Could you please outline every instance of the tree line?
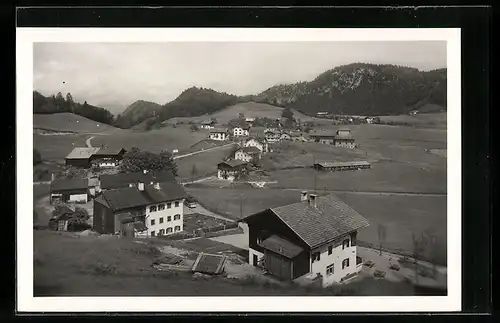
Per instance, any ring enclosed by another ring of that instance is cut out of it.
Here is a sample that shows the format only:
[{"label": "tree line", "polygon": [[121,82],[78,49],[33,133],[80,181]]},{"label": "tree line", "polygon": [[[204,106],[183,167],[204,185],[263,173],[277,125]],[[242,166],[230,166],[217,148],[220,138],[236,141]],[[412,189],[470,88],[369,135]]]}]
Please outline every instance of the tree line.
[{"label": "tree line", "polygon": [[60,92],[55,95],[51,95],[47,97],[36,91],[33,91],[33,112],[36,114],[50,114],[67,112],[76,114],[94,121],[109,125],[113,125],[114,117],[108,110],[88,104],[86,101],[82,104],[74,101],[71,93],[67,93],[65,98],[61,92]]}]

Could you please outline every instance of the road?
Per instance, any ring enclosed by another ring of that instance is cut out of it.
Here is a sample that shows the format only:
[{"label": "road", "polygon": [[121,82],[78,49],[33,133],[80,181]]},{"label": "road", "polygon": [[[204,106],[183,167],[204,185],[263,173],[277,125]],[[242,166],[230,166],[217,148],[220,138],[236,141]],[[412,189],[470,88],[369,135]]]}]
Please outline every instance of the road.
[{"label": "road", "polygon": [[[441,197],[448,195],[445,193],[435,193],[413,192],[405,192],[375,191],[363,191],[341,190],[330,190],[318,189],[317,192],[340,193],[344,193],[364,195],[373,195],[392,196],[390,195],[397,196],[420,196]],[[298,188],[269,188],[272,189],[280,189],[292,191],[314,191],[310,189]]]},{"label": "road", "polygon": [[231,143],[224,145],[210,148],[193,152],[182,155],[178,155],[173,157],[174,160],[198,154],[213,150],[227,147],[233,145],[235,145],[235,143]]},{"label": "road", "polygon": [[86,143],[87,147],[92,148],[93,148],[91,144],[91,140],[96,136],[93,136],[89,137],[86,141]]}]

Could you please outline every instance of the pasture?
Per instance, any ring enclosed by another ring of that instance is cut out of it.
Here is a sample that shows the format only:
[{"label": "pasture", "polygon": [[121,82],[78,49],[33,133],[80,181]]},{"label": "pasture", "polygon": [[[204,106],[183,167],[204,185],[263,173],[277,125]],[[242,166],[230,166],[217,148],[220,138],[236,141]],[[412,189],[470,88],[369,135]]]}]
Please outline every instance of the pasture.
[{"label": "pasture", "polygon": [[120,129],[113,127],[109,125],[100,123],[72,113],[58,113],[56,114],[33,114],[33,127],[42,129],[58,131],[68,131],[80,133],[100,133],[114,131],[119,131]]},{"label": "pasture", "polygon": [[60,162],[64,162],[64,158],[71,152],[74,147],[86,147],[85,140],[90,136],[83,134],[73,134],[65,135],[53,136],[34,134],[33,137],[33,143],[34,147],[39,151],[41,155],[43,160],[46,160]]},{"label": "pasture", "polygon": [[417,127],[437,128],[442,129],[447,129],[447,115],[445,111],[440,113],[420,113],[416,115],[407,115],[385,116],[380,116],[380,121],[390,123],[390,122],[397,123],[406,124]]},{"label": "pasture", "polygon": [[191,180],[193,173],[192,175],[193,165],[196,169],[194,176],[196,178],[200,178],[215,174],[217,171],[217,164],[224,160],[227,156],[228,158],[233,148],[231,146],[215,149],[205,152],[181,158],[175,160],[178,170],[178,174],[182,180]]}]

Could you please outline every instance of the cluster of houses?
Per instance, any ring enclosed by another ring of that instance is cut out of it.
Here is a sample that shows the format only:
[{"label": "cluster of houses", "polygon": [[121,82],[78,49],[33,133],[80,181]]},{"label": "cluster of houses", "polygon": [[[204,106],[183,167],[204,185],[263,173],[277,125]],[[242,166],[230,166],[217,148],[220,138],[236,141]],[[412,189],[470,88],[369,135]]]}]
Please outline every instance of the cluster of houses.
[{"label": "cluster of houses", "polygon": [[332,113],[328,112],[317,112],[315,116],[316,117],[318,118],[331,119],[333,120],[334,124],[360,124],[364,123],[369,124],[380,123],[380,117],[376,116],[356,116],[340,115],[336,115]]}]

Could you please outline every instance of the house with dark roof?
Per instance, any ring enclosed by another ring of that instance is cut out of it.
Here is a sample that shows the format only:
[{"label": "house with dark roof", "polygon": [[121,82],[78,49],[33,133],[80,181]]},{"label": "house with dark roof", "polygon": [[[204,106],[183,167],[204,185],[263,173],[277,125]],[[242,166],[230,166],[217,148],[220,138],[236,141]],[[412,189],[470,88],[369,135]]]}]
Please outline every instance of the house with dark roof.
[{"label": "house with dark roof", "polygon": [[268,209],[249,216],[239,221],[248,223],[249,239],[249,263],[255,266],[262,267],[269,273],[284,281],[292,281],[300,279],[314,279],[319,276],[324,287],[354,276],[361,268],[361,260],[356,251],[356,241],[358,230],[369,226],[369,222],[357,212],[333,195],[319,196],[302,191],[300,201],[289,205]]},{"label": "house with dark roof", "polygon": [[246,147],[254,147],[258,149],[263,153],[265,153],[269,151],[269,146],[267,142],[266,141],[255,137],[256,138],[250,138],[243,143],[243,146]]},{"label": "house with dark roof", "polygon": [[334,145],[335,143],[335,139],[336,135],[335,133],[325,132],[316,132],[314,133],[310,133],[309,135],[311,139],[315,142],[323,144],[327,144]]},{"label": "house with dark roof", "polygon": [[335,139],[335,146],[339,147],[343,147],[353,149],[356,147],[354,138],[352,137],[350,129],[340,129],[336,132]]},{"label": "house with dark roof", "polygon": [[222,141],[230,139],[229,138],[229,134],[228,129],[222,128],[216,128],[218,129],[213,128],[215,129],[211,129],[209,135],[209,139]]},{"label": "house with dark roof", "polygon": [[121,173],[115,174],[103,174],[99,176],[100,186],[100,190],[105,190],[121,188],[129,187],[129,185],[134,184],[134,185],[140,182],[151,184],[155,182],[175,182],[175,177],[172,172],[168,170],[160,171],[150,171],[144,170],[141,172]]},{"label": "house with dark roof", "polygon": [[[138,182],[127,187],[102,191],[104,192],[94,199],[93,220],[93,227],[94,231],[104,234],[112,234],[125,231],[131,222],[135,223],[142,224],[144,234],[148,236],[168,235],[169,234],[179,232],[183,230],[183,204],[186,197],[186,193],[181,185],[174,182],[156,182],[152,184],[142,182]],[[142,225],[136,225],[137,228]]]},{"label": "house with dark roof", "polygon": [[99,150],[92,154],[91,159],[91,164],[100,167],[104,168],[109,167],[116,167],[123,158],[123,157],[126,152],[125,148],[116,148],[102,147],[104,148],[99,148]]},{"label": "house with dark roof", "polygon": [[241,175],[246,173],[248,165],[248,163],[244,161],[238,160],[234,160],[224,161],[218,164],[217,167],[218,171],[217,176],[219,179],[223,179],[233,181]]},{"label": "house with dark roof", "polygon": [[89,192],[88,179],[55,179],[51,181],[50,188],[50,203],[59,202],[67,203],[68,202],[75,202],[84,203],[88,202]]},{"label": "house with dark roof", "polygon": [[365,161],[351,161],[347,162],[318,162],[313,165],[313,168],[320,171],[339,171],[356,170],[367,169],[371,168],[371,164],[369,162]]},{"label": "house with dark roof", "polygon": [[233,128],[232,129],[232,133],[234,137],[247,136],[249,136],[250,127],[249,125],[246,125],[242,126],[237,126]]},{"label": "house with dark roof", "polygon": [[211,129],[215,127],[215,122],[212,120],[203,120],[200,124],[200,128],[205,129]]},{"label": "house with dark roof", "polygon": [[258,148],[254,147],[242,147],[236,151],[234,155],[234,159],[246,162],[250,162],[255,161],[261,158],[261,152]]},{"label": "house with dark roof", "polygon": [[89,168],[91,165],[91,161],[92,157],[100,148],[79,147],[75,147],[65,158],[65,165],[70,166],[81,168]]}]

